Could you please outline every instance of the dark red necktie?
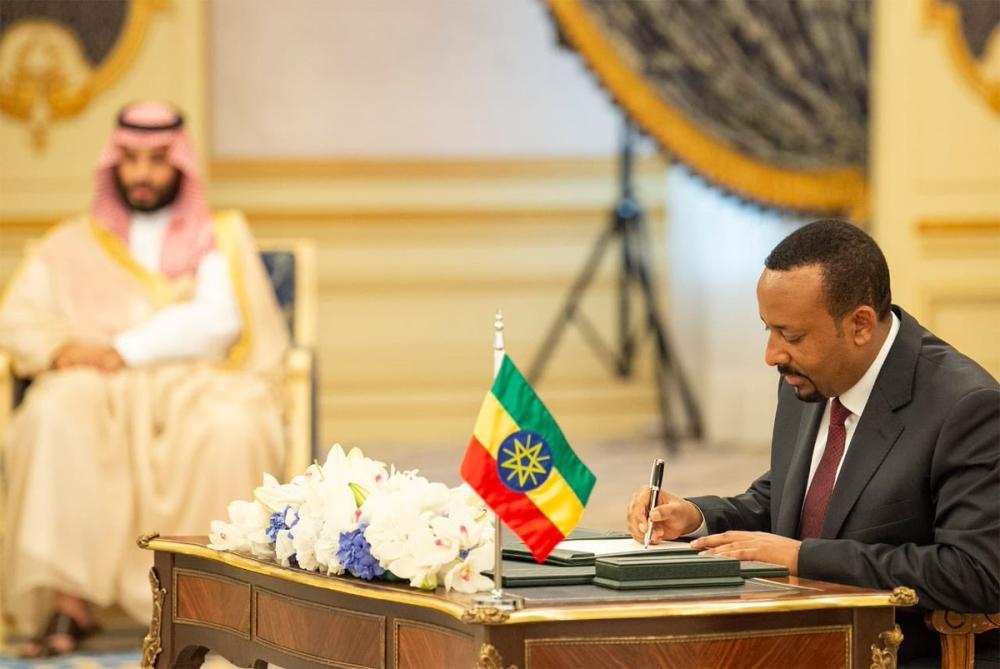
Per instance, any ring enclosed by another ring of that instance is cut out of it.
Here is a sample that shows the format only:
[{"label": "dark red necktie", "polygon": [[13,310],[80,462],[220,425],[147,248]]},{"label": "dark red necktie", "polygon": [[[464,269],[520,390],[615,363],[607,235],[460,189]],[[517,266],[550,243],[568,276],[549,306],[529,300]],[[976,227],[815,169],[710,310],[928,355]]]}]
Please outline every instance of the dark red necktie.
[{"label": "dark red necktie", "polygon": [[852,413],[840,403],[839,397],[831,402],[830,421],[825,449],[808,490],[802,510],[799,539],[818,538],[821,532],[836,478],[837,471],[844,453],[846,441],[846,433],[845,420]]}]

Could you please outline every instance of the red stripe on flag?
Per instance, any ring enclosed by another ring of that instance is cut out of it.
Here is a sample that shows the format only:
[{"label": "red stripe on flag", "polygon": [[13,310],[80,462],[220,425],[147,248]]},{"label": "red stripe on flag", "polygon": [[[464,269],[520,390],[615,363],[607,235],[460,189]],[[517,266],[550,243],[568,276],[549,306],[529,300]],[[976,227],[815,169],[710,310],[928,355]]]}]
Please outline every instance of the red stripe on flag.
[{"label": "red stripe on flag", "polygon": [[562,541],[565,537],[548,518],[526,495],[514,492],[502,483],[497,473],[496,462],[482,444],[473,436],[470,443],[460,469],[461,476],[509,527],[521,538],[532,553],[538,563],[542,563],[558,543]]}]

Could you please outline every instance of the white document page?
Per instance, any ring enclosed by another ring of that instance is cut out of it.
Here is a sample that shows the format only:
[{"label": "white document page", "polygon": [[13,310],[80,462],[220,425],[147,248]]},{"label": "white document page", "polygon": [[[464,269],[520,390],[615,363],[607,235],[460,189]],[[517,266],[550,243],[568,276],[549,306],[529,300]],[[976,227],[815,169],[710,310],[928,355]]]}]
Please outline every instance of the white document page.
[{"label": "white document page", "polygon": [[596,557],[638,554],[647,554],[658,551],[672,551],[691,550],[689,542],[683,541],[666,541],[655,545],[651,544],[648,549],[644,549],[643,544],[631,538],[615,538],[613,539],[592,539],[568,540],[558,543],[555,548],[579,552],[586,552],[593,553]]}]

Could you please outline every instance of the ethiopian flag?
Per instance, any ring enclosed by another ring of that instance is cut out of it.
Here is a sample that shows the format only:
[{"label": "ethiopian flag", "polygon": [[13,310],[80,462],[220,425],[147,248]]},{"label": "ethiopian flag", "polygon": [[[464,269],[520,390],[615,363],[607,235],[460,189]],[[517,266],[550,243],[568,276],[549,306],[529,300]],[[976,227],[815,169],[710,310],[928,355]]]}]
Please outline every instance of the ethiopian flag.
[{"label": "ethiopian flag", "polygon": [[461,476],[524,542],[538,562],[543,562],[557,544],[567,536],[578,523],[596,480],[595,475],[577,458],[554,419],[509,357],[505,357],[499,372],[481,407],[470,443],[461,466]]}]

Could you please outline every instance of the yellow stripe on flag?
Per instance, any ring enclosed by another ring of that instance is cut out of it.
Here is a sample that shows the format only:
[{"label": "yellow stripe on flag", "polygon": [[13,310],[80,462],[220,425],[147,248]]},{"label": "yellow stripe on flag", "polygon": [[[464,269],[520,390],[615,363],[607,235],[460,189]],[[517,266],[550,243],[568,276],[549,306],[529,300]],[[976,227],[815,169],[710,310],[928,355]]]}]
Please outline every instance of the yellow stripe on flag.
[{"label": "yellow stripe on flag", "polygon": [[584,508],[570,486],[566,482],[557,469],[553,468],[547,480],[538,488],[525,493],[538,509],[542,511],[564,536],[569,534],[576,526],[583,512]]},{"label": "yellow stripe on flag", "polygon": [[482,444],[494,459],[496,459],[500,444],[510,435],[520,429],[518,425],[503,407],[492,393],[487,393],[477,419],[473,432],[474,437]]},{"label": "yellow stripe on flag", "polygon": [[[554,468],[545,482],[537,489],[524,493],[532,502],[564,535],[568,535],[577,524],[583,512],[583,505],[558,470]],[[473,432],[474,437],[487,451],[495,461],[501,444],[509,435],[521,429],[492,393],[488,393],[484,401],[476,422]]]}]

